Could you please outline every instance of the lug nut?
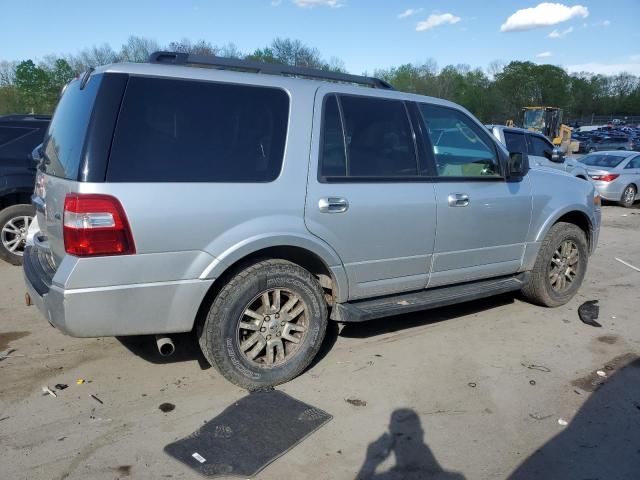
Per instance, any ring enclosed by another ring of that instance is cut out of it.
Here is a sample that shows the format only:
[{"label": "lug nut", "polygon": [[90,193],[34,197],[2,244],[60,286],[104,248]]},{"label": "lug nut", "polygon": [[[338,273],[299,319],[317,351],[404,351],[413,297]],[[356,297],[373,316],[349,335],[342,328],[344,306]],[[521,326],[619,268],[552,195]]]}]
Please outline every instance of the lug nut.
[{"label": "lug nut", "polygon": [[266,330],[265,326],[264,328],[263,326],[260,330],[262,331],[260,332],[265,332]]},{"label": "lug nut", "polygon": [[265,321],[270,321],[270,317],[268,316],[266,316],[265,319]]},{"label": "lug nut", "polygon": [[279,314],[277,312],[275,315],[276,320],[277,319],[279,318]]},{"label": "lug nut", "polygon": [[271,335],[267,335],[267,338],[268,340],[271,339]]},{"label": "lug nut", "polygon": [[284,326],[285,324],[285,323],[283,320],[281,323],[281,326]]},{"label": "lug nut", "polygon": [[275,335],[278,337],[280,337],[280,332],[279,332]]}]

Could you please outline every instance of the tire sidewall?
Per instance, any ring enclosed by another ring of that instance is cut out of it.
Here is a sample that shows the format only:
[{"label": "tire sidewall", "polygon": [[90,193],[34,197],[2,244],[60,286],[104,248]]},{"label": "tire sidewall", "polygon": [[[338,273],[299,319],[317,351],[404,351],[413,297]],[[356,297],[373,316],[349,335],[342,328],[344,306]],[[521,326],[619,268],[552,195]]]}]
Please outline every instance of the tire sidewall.
[{"label": "tire sidewall", "polygon": [[[327,310],[322,298],[303,275],[305,271],[293,265],[272,265],[261,269],[242,283],[233,286],[233,290],[224,296],[217,308],[217,318],[210,318],[211,312],[208,317],[209,328],[213,326],[214,331],[210,338],[212,355],[216,364],[222,367],[223,374],[227,372],[234,377],[229,380],[251,387],[269,386],[281,383],[296,376],[306,368],[318,351],[326,329]],[[260,367],[251,363],[240,350],[237,334],[237,326],[247,305],[262,292],[276,288],[288,289],[301,297],[307,308],[308,329],[294,356],[283,364],[273,367]]]},{"label": "tire sidewall", "polygon": [[[7,207],[0,211],[0,232],[8,222],[8,221],[14,218],[25,216],[29,216],[33,219],[35,215],[35,211],[32,206],[24,204],[19,204]],[[22,265],[22,256],[21,256],[9,251],[0,241],[0,259],[4,260],[14,265]]]},{"label": "tire sidewall", "polygon": [[[549,244],[544,256],[544,287],[548,296],[554,303],[563,304],[570,300],[576,293],[580,287],[585,276],[588,263],[588,249],[584,232],[575,226],[571,225],[553,232],[552,240]],[[576,244],[579,252],[579,261],[580,267],[578,273],[574,279],[571,288],[560,294],[553,289],[549,280],[548,269],[552,256],[563,241],[570,240]]]}]

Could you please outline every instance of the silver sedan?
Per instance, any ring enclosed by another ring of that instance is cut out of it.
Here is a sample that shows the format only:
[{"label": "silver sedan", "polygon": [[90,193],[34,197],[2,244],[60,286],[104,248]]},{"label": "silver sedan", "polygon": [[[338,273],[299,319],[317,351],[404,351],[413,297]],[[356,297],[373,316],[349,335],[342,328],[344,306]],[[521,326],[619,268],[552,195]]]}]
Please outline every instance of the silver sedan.
[{"label": "silver sedan", "polygon": [[640,181],[640,153],[632,151],[601,151],[584,156],[580,161],[587,169],[589,175],[603,199],[617,202],[621,205],[630,208],[639,197]]}]

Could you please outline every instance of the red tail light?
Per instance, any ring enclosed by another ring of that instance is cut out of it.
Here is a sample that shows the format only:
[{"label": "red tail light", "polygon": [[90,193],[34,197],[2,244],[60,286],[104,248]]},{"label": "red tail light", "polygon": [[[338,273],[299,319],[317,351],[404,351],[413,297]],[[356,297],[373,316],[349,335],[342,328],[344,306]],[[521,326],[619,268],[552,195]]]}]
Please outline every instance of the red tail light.
[{"label": "red tail light", "polygon": [[618,178],[620,174],[607,174],[605,175],[591,175],[591,179],[599,181],[610,182]]},{"label": "red tail light", "polygon": [[123,255],[135,253],[135,246],[126,215],[121,204],[115,197],[99,194],[83,194],[73,193],[66,196],[65,200],[63,225],[65,250],[72,255],[85,257],[90,256]]}]

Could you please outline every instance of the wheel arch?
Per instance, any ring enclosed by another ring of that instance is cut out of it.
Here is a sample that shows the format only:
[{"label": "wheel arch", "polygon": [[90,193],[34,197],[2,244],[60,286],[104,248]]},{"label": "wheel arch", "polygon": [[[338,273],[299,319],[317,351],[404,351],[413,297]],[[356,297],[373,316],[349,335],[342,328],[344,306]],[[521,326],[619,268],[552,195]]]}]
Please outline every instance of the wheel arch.
[{"label": "wheel arch", "polygon": [[246,267],[259,261],[269,258],[288,260],[306,269],[319,279],[320,283],[327,295],[328,304],[342,302],[348,298],[348,283],[345,269],[340,259],[335,251],[321,241],[297,235],[285,235],[250,239],[240,245],[228,250],[214,260],[201,275],[200,279],[211,278],[215,279],[201,303],[196,319],[196,324],[204,319],[209,305],[221,289],[233,276]]},{"label": "wheel arch", "polygon": [[573,224],[580,228],[585,234],[590,252],[592,247],[592,239],[593,223],[588,213],[581,209],[573,207],[562,210],[551,216],[539,231],[537,236],[536,241],[542,241],[546,236],[551,228],[557,223],[562,222]]}]

